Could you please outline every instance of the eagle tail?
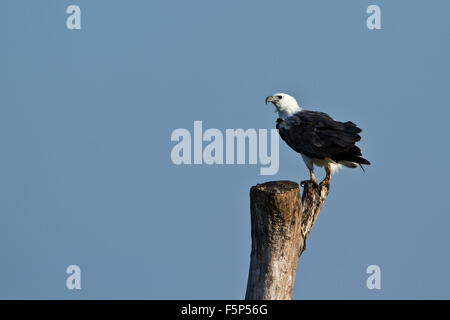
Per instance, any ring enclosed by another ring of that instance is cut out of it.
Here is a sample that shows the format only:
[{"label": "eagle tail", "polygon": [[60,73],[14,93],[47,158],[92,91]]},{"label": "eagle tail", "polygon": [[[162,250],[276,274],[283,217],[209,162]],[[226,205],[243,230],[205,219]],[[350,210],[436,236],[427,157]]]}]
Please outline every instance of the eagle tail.
[{"label": "eagle tail", "polygon": [[362,156],[350,156],[345,159],[346,161],[350,161],[358,164],[359,165],[363,165],[361,164],[367,165],[371,165],[370,161],[361,157]]},{"label": "eagle tail", "polygon": [[355,146],[352,146],[347,152],[343,153],[340,154],[335,157],[337,161],[345,161],[352,162],[359,165],[363,164],[366,165],[370,165],[371,163],[366,159],[362,157],[361,151],[359,147]]}]

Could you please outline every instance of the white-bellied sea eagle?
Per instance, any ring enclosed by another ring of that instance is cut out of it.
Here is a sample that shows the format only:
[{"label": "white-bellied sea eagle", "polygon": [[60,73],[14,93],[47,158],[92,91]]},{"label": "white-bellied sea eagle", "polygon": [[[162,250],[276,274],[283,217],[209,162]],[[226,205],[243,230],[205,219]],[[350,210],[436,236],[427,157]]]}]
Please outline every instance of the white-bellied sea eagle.
[{"label": "white-bellied sea eagle", "polygon": [[321,112],[302,110],[293,96],[283,93],[277,93],[266,98],[266,103],[271,102],[275,106],[279,116],[276,126],[282,139],[294,150],[301,154],[304,161],[310,172],[311,181],[317,185],[317,180],[314,174],[314,165],[326,168],[326,178],[320,183],[329,186],[331,175],[343,166],[353,168],[364,165],[370,165],[370,162],[362,157],[360,148],[354,144],[362,138],[359,134],[362,130],[357,125],[352,122],[341,122],[333,120],[328,114]]}]

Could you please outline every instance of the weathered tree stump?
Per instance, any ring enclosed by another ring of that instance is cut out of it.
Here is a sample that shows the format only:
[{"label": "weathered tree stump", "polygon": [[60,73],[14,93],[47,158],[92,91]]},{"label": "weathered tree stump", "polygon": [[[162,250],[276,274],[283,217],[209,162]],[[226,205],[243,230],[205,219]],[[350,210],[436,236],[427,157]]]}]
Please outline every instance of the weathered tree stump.
[{"label": "weathered tree stump", "polygon": [[292,296],[299,257],[306,248],[306,240],[315,222],[328,194],[329,188],[325,186],[318,186],[309,181],[305,182],[303,196],[300,198],[300,189],[297,183],[290,181],[275,181],[253,186],[250,191],[252,252],[245,300],[285,300],[292,299]]}]

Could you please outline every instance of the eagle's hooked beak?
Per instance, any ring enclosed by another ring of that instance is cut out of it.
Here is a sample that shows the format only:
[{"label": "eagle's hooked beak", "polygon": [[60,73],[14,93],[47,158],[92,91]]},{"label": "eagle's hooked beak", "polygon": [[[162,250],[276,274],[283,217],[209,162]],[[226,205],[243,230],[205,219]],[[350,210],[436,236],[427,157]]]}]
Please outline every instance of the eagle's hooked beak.
[{"label": "eagle's hooked beak", "polygon": [[268,96],[265,100],[265,104],[267,104],[269,102],[273,102],[274,101],[274,97],[272,96]]}]

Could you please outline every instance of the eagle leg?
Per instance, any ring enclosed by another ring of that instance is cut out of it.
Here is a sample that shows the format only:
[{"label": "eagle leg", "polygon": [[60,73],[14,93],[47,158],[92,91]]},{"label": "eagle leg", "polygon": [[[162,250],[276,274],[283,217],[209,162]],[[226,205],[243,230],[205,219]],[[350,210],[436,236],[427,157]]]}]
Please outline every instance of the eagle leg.
[{"label": "eagle leg", "polygon": [[331,173],[331,169],[330,165],[327,165],[326,168],[326,176],[322,182],[320,183],[320,187],[326,186],[328,188],[330,187]]},{"label": "eagle leg", "polygon": [[305,186],[303,185],[307,182],[312,182],[315,187],[318,187],[319,185],[314,173],[313,169],[309,169],[310,173],[310,180],[307,180],[301,181],[301,186]]}]

